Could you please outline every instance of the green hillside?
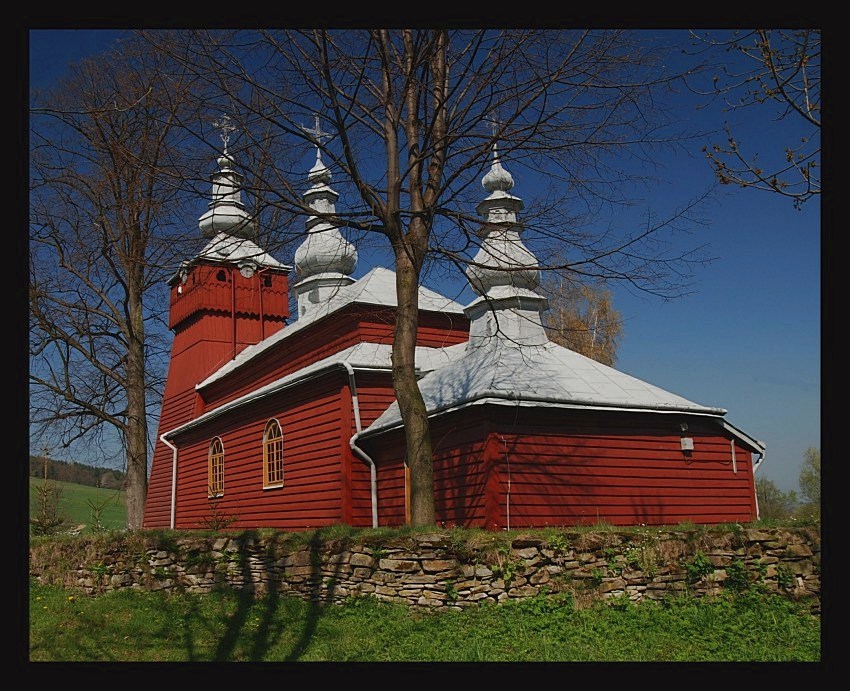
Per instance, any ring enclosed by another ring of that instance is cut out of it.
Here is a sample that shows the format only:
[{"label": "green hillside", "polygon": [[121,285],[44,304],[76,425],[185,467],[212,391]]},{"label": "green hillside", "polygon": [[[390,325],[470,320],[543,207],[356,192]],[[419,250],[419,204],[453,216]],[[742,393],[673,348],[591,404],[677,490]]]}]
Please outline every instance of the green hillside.
[{"label": "green hillside", "polygon": [[[81,525],[80,534],[90,534],[95,531],[96,517],[95,508],[102,508],[100,515],[100,524],[107,529],[122,529],[126,527],[126,511],[125,494],[123,490],[100,488],[50,479],[50,483],[59,488],[58,514],[66,519],[56,532],[76,531]],[[40,478],[30,477],[29,492],[29,514],[31,519],[38,514],[40,505],[38,488],[43,486],[44,480]]]}]

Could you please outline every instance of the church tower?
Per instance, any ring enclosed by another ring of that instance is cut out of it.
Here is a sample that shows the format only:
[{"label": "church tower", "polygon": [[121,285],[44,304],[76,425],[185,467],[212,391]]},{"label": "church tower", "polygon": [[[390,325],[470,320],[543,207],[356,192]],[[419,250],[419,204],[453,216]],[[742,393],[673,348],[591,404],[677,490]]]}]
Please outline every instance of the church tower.
[{"label": "church tower", "polygon": [[283,328],[289,316],[289,267],[277,261],[255,244],[257,223],[246,211],[242,200],[241,181],[234,159],[227,149],[229,125],[222,126],[223,154],[217,159],[218,169],[212,176],[212,197],[208,209],[199,219],[200,231],[210,242],[194,257],[182,262],[176,274],[170,278],[169,326],[174,336],[148,490],[144,520],[144,528],[170,527],[172,518],[167,509],[174,501],[162,495],[171,493],[172,451],[160,437],[163,433],[192,419],[202,412],[202,403],[194,387],[250,345],[257,343]]},{"label": "church tower", "polygon": [[[336,212],[335,203],[339,195],[329,186],[332,178],[330,169],[323,162],[318,144],[316,150],[316,162],[307,175],[310,186],[303,196],[304,205],[312,210],[306,221],[307,237],[295,252],[295,266],[298,282],[292,287],[297,299],[299,317],[327,302],[342,288],[355,282],[351,275],[355,270],[357,259],[357,249],[342,236],[337,225],[329,220]],[[306,131],[313,134],[319,144],[330,136],[321,131],[319,119],[317,115],[315,129]]]}]

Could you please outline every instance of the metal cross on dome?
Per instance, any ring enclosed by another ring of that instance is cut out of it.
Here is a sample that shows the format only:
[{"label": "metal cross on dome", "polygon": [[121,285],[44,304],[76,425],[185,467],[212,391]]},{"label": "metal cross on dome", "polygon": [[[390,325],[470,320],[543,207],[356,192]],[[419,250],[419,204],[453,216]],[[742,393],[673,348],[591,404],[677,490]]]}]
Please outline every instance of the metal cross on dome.
[{"label": "metal cross on dome", "polygon": [[231,118],[229,115],[223,114],[220,119],[213,121],[212,126],[220,131],[220,136],[222,140],[225,154],[227,153],[228,145],[230,138],[230,133],[236,131],[237,127],[232,124]]},{"label": "metal cross on dome", "polygon": [[332,135],[326,132],[321,129],[319,114],[315,114],[315,127],[313,128],[302,127],[303,131],[314,136],[320,147],[324,140],[328,140],[332,138]]},{"label": "metal cross on dome", "polygon": [[500,124],[498,118],[491,116],[485,117],[485,121],[490,127],[492,136],[495,138],[499,128]]},{"label": "metal cross on dome", "polygon": [[493,140],[491,145],[492,149],[494,163],[499,163],[499,156],[497,142],[497,134],[501,126],[500,120],[495,115],[489,115],[484,117],[484,122],[490,127]]}]

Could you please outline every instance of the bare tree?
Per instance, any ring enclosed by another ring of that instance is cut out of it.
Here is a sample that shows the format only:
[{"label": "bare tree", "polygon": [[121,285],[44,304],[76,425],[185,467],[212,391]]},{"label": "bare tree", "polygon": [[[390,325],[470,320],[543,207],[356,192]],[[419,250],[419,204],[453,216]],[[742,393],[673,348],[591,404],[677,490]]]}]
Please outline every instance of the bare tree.
[{"label": "bare tree", "polygon": [[192,208],[181,186],[195,166],[187,164],[185,146],[197,140],[182,134],[181,121],[191,117],[190,81],[162,56],[155,56],[144,43],[131,39],[105,56],[85,61],[73,69],[69,77],[48,93],[35,95],[31,113],[29,344],[31,433],[55,435],[51,443],[66,448],[78,442],[105,444],[116,435],[125,456],[127,517],[129,529],[141,527],[146,495],[148,463],[148,415],[157,409],[165,365],[164,334],[161,305],[165,303],[163,272],[171,264],[176,242],[189,227],[184,213]]},{"label": "bare tree", "polygon": [[693,86],[699,93],[723,98],[728,112],[751,108],[761,108],[767,116],[785,122],[788,134],[784,151],[754,152],[751,146],[745,154],[745,142],[740,141],[729,124],[725,124],[726,144],[716,144],[702,149],[721,184],[733,184],[780,194],[793,200],[795,207],[820,194],[821,60],[821,31],[817,29],[756,29],[730,31],[726,38],[718,38],[715,32],[694,35],[701,52],[711,50],[712,57],[727,54],[729,58],[719,63],[710,87]]},{"label": "bare tree", "polygon": [[[524,220],[525,237],[541,258],[566,249],[569,260],[541,267],[561,271],[576,279],[620,280],[657,295],[679,294],[687,276],[689,263],[700,260],[699,248],[676,252],[666,242],[696,208],[692,203],[642,227],[600,232],[586,224],[597,212],[631,200],[625,190],[651,161],[652,148],[682,141],[683,134],[665,124],[662,93],[677,78],[660,69],[659,54],[650,37],[619,31],[376,29],[372,30],[142,32],[146,39],[171,55],[218,94],[215,102],[234,116],[248,134],[265,122],[267,136],[278,136],[306,156],[307,149],[318,146],[342,193],[337,213],[327,220],[346,228],[361,246],[375,238],[392,250],[398,305],[392,355],[394,388],[404,424],[411,479],[412,523],[420,527],[434,522],[433,468],[428,416],[416,381],[414,354],[418,320],[418,288],[428,272],[467,265],[480,244],[481,220],[472,213],[482,196],[478,184],[497,145],[503,161],[537,193]],[[303,180],[304,172],[279,167],[253,190],[270,205],[293,212],[308,213],[291,181]],[[328,141],[311,133],[315,115],[334,138]]]}]

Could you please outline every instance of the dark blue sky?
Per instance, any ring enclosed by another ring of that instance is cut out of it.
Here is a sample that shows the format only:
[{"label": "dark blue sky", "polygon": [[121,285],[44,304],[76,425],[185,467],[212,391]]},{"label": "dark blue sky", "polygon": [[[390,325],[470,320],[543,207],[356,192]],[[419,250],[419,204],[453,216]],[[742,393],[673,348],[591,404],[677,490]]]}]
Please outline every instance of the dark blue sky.
[{"label": "dark blue sky", "polygon": [[[759,471],[785,489],[795,489],[803,457],[808,446],[820,447],[821,287],[820,204],[817,198],[796,211],[789,200],[767,193],[724,186],[706,212],[709,226],[699,231],[698,243],[708,242],[715,261],[698,271],[694,294],[666,303],[616,288],[614,304],[626,321],[616,368],[696,402],[728,409],[728,422],[767,444],[766,460]],[[30,32],[30,87],[44,87],[63,74],[69,63],[105,49],[116,36],[115,30],[42,30]],[[740,139],[759,148],[783,151],[789,135],[785,125],[772,121],[763,110],[749,109],[725,114],[717,107],[697,111],[695,104],[682,100],[682,117],[705,129],[718,129],[728,117]],[[696,142],[688,154],[664,155],[662,175],[665,182],[648,202],[651,208],[669,209],[710,184],[713,175]],[[533,195],[514,170],[517,185],[512,192],[527,199]],[[686,31],[669,31],[669,40],[687,42]],[[640,223],[636,215],[617,219],[624,225]],[[207,199],[198,199],[199,216],[206,208]],[[361,259],[358,275],[371,268]],[[277,257],[291,264],[292,257]]]}]

